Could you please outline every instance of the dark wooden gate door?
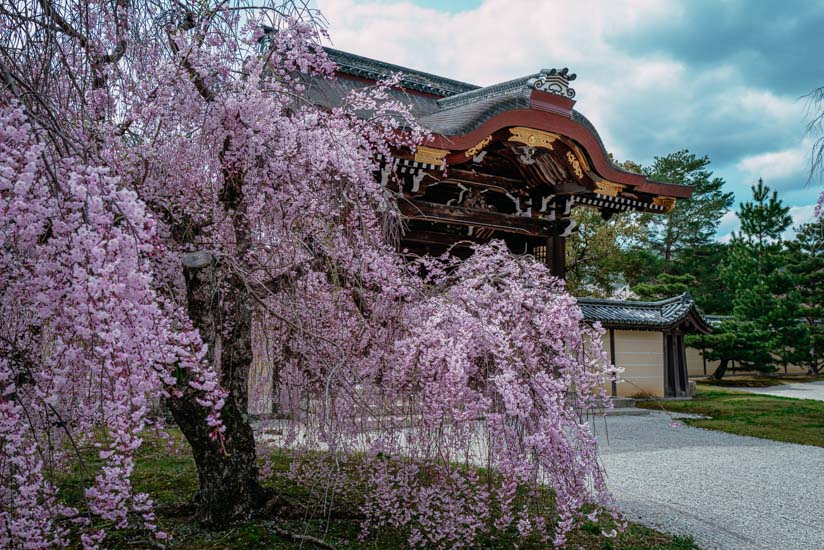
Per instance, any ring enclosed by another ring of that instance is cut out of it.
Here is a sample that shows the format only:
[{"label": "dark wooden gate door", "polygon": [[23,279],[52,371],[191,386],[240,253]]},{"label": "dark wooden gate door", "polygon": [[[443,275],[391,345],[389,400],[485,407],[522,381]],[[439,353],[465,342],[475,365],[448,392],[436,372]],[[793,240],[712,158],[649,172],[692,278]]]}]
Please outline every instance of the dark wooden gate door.
[{"label": "dark wooden gate door", "polygon": [[684,397],[688,396],[688,381],[684,337],[682,333],[664,333],[664,373],[665,395],[669,397]]}]

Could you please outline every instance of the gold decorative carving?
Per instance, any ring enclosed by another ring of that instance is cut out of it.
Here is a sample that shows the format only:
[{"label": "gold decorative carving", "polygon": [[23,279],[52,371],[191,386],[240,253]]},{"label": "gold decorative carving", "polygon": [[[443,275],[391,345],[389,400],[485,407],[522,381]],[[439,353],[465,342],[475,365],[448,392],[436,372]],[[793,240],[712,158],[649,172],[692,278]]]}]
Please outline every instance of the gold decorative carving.
[{"label": "gold decorative carving", "polygon": [[617,196],[620,191],[624,189],[624,185],[609,181],[605,180],[601,180],[596,182],[596,188],[595,192],[600,195],[609,196],[613,197]]},{"label": "gold decorative carving", "polygon": [[514,127],[509,129],[512,135],[508,140],[511,141],[523,143],[531,147],[538,147],[553,150],[552,143],[560,137],[556,134],[539,130],[523,127]]},{"label": "gold decorative carving", "polygon": [[576,154],[577,158],[578,158],[583,170],[586,172],[592,171],[586,159],[586,157],[578,146],[572,144],[571,147]]},{"label": "gold decorative carving", "polygon": [[676,203],[676,199],[672,197],[658,196],[659,197],[654,197],[652,202],[654,205],[663,207],[665,212],[669,212],[673,210]]},{"label": "gold decorative carving", "polygon": [[418,146],[415,152],[414,160],[417,162],[439,166],[445,165],[445,158],[450,152],[449,150],[445,150],[424,146]]},{"label": "gold decorative carving", "polygon": [[470,148],[465,151],[465,157],[470,158],[475,156],[483,150],[492,140],[492,135],[489,135],[480,142],[473,147]]},{"label": "gold decorative carving", "polygon": [[583,179],[584,174],[579,161],[575,154],[569,150],[566,155],[568,162],[575,174],[578,179]]}]

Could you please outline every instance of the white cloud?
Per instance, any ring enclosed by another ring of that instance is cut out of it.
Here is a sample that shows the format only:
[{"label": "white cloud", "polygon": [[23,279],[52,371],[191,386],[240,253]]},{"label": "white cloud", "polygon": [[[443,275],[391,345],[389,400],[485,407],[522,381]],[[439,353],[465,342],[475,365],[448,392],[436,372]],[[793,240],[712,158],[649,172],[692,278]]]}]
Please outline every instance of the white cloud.
[{"label": "white cloud", "polygon": [[781,236],[786,240],[794,238],[796,229],[801,225],[813,221],[816,204],[809,204],[811,205],[796,206],[790,207],[790,214],[793,220],[793,225]]},{"label": "white cloud", "polygon": [[784,192],[795,188],[788,178],[803,173],[803,104],[796,96],[784,95],[746,83],[747,69],[729,56],[715,65],[694,66],[663,52],[666,48],[633,49],[626,44],[629,37],[653,36],[655,31],[694,16],[690,5],[658,0],[485,0],[475,9],[454,13],[419,7],[412,2],[382,3],[366,0],[316,0],[328,20],[335,47],[388,62],[481,85],[488,85],[536,72],[541,68],[568,67],[580,76],[574,83],[578,101],[577,108],[593,122],[609,151],[619,159],[631,159],[644,164],[683,147],[710,157],[714,166],[728,181],[728,188],[743,193],[759,174]]},{"label": "white cloud", "polygon": [[775,179],[782,179],[801,174],[808,168],[809,156],[812,149],[812,141],[804,138],[796,147],[745,157],[737,163],[736,168],[748,175],[750,179],[754,181],[760,177],[768,181]]},{"label": "white cloud", "polygon": [[[795,206],[790,207],[790,215],[793,221],[792,225],[783,233],[782,237],[785,241],[793,239],[795,235],[795,231],[799,226],[814,220],[815,203],[807,205]],[[731,210],[724,215],[720,222],[718,230],[719,242],[728,243],[732,236],[732,232],[740,230],[740,222],[735,212]]]},{"label": "white cloud", "polygon": [[[330,22],[330,31],[335,47],[355,53],[481,85],[489,85],[536,72],[542,68],[569,67],[580,76],[574,84],[581,102],[581,110],[595,124],[608,148],[620,159],[632,154],[613,134],[611,122],[625,110],[624,98],[630,97],[643,103],[643,96],[678,91],[685,76],[683,67],[674,60],[663,58],[642,59],[619,52],[611,42],[611,37],[636,28],[655,25],[659,20],[681,16],[683,9],[670,3],[653,0],[623,0],[609,3],[596,0],[549,2],[541,0],[487,0],[474,10],[453,14],[418,7],[411,3],[381,4],[348,0],[318,0],[319,7]],[[674,125],[659,130],[658,134],[673,133]]]},{"label": "white cloud", "polygon": [[750,88],[742,91],[739,97],[739,101],[742,108],[760,112],[763,117],[785,120],[794,119],[803,120],[804,108],[804,104],[800,101],[794,100],[790,101],[779,97],[767,90]]},{"label": "white cloud", "polygon": [[390,4],[336,0],[318,0],[319,7],[330,22],[330,31],[336,46],[350,51],[418,69],[440,73],[482,85],[488,85],[536,71],[540,68],[569,65],[575,68],[585,65],[613,66],[615,75],[632,66],[627,59],[615,58],[613,49],[606,41],[607,34],[641,25],[652,25],[659,18],[677,14],[677,8],[668,3],[651,0],[626,0],[607,3],[594,0],[551,2],[539,0],[486,0],[477,9],[456,14],[418,7],[408,2]]},{"label": "white cloud", "polygon": [[727,243],[730,241],[733,231],[737,231],[740,227],[740,222],[734,210],[730,210],[721,218],[717,232],[719,242]]}]

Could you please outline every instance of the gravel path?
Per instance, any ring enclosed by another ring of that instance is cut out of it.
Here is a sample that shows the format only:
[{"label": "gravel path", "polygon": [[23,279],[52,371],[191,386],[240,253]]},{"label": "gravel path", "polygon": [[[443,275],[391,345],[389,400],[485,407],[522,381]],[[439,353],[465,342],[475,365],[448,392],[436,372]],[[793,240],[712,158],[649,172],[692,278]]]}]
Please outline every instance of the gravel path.
[{"label": "gravel path", "polygon": [[625,514],[631,519],[669,532],[692,535],[702,548],[771,549],[824,549],[824,477],[821,473],[824,462],[824,449],[740,436],[684,426],[672,427],[670,415],[655,411],[650,416],[630,417],[611,417],[594,421],[602,445],[601,453],[608,476],[608,484]]},{"label": "gravel path", "polygon": [[760,388],[738,387],[729,387],[726,389],[731,389],[759,394],[802,399],[807,399],[824,401],[824,381],[815,381],[817,382],[797,383],[784,383],[783,385]]}]

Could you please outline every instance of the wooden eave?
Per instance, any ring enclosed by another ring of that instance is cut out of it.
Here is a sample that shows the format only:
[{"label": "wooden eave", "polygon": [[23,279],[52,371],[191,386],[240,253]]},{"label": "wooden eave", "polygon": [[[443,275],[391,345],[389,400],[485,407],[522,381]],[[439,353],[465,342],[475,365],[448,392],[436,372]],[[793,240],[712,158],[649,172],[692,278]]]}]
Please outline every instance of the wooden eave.
[{"label": "wooden eave", "polygon": [[[607,157],[598,138],[591,130],[572,118],[572,109],[569,100],[542,92],[532,91],[532,108],[505,111],[489,119],[467,134],[459,135],[434,134],[423,146],[449,151],[445,158],[447,167],[470,162],[473,156],[465,153],[482,143],[489,137],[511,128],[524,127],[559,135],[570,140],[584,152],[595,177],[607,182],[624,186],[626,191],[645,194],[654,197],[677,199],[689,198],[693,191],[693,187],[654,181],[643,175],[621,170],[615,167]],[[553,112],[546,107],[550,104],[558,107]]]}]

